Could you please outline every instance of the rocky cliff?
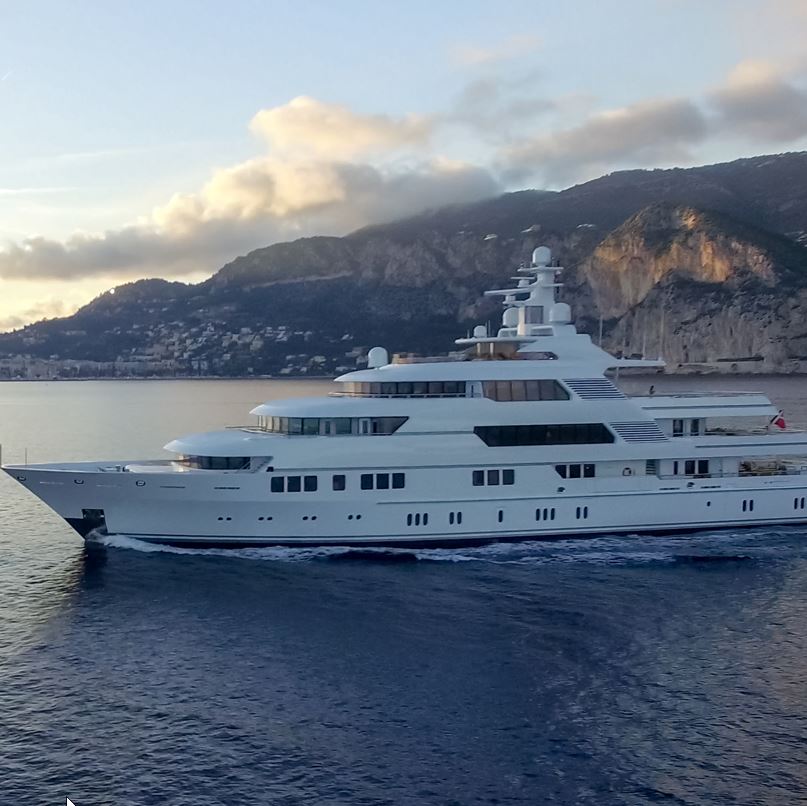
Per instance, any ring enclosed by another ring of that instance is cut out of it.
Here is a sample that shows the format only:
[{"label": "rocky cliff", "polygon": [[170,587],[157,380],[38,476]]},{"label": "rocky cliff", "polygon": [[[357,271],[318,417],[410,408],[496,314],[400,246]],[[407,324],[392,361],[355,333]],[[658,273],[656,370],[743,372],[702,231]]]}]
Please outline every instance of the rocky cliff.
[{"label": "rocky cliff", "polygon": [[9,363],[25,355],[69,363],[72,375],[83,372],[77,362],[105,362],[121,373],[206,374],[333,372],[354,366],[362,348],[379,342],[393,350],[446,351],[456,336],[481,321],[498,320],[499,308],[481,295],[484,289],[501,284],[538,244],[546,243],[567,268],[563,297],[573,305],[580,326],[595,334],[602,323],[606,347],[628,353],[663,354],[674,369],[680,364],[757,357],[759,367],[773,371],[792,369],[807,350],[807,153],[758,158],[704,168],[621,172],[557,193],[525,191],[474,204],[434,211],[400,222],[364,229],[343,238],[311,238],[267,247],[237,258],[201,285],[148,281],[126,284],[98,298],[70,318],[46,321],[0,337],[0,353]]}]

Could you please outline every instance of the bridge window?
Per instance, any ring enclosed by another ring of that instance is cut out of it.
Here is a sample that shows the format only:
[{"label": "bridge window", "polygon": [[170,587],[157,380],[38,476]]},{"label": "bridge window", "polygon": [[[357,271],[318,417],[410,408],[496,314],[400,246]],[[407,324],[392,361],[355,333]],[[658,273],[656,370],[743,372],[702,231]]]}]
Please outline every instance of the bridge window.
[{"label": "bridge window", "polygon": [[345,475],[341,474],[337,474],[332,476],[332,487],[334,491],[344,491],[346,488],[346,479]]},{"label": "bridge window", "polygon": [[250,457],[228,457],[206,456],[186,456],[179,461],[189,468],[205,470],[240,470],[249,468],[250,464]]},{"label": "bridge window", "polygon": [[583,464],[559,464],[554,467],[559,476],[565,479],[568,478],[572,479],[577,478],[593,478],[596,474],[596,466],[592,463],[587,463]]},{"label": "bridge window", "polygon": [[313,436],[318,435],[333,436],[365,434],[393,434],[409,418],[403,417],[345,418],[296,418],[276,417],[272,416],[261,418],[262,427],[269,432],[287,435],[296,435]]},{"label": "bridge window", "polygon": [[490,469],[488,470],[474,470],[472,473],[472,482],[473,486],[486,486],[484,485],[495,486],[502,485],[509,486],[515,484],[515,471],[512,469]]},{"label": "bridge window", "polygon": [[552,400],[569,400],[569,394],[557,380],[544,380],[483,381],[483,395],[487,398],[500,402],[514,402]]},{"label": "bridge window", "polygon": [[288,476],[275,476],[270,479],[270,491],[274,493],[291,492],[313,492],[317,490],[318,486],[318,477],[314,475],[302,476],[294,475]]},{"label": "bridge window", "polygon": [[367,473],[360,476],[360,488],[363,490],[371,490],[375,489],[384,490],[392,488],[395,489],[403,489],[405,486],[405,473],[381,473],[375,474]]},{"label": "bridge window", "polygon": [[583,424],[500,425],[496,426],[476,426],[473,431],[489,447],[583,444],[601,444],[614,442],[614,435],[601,423],[587,423]]},{"label": "bridge window", "polygon": [[358,397],[466,397],[466,381],[415,381],[413,382],[343,382],[342,387],[343,391],[337,394]]}]

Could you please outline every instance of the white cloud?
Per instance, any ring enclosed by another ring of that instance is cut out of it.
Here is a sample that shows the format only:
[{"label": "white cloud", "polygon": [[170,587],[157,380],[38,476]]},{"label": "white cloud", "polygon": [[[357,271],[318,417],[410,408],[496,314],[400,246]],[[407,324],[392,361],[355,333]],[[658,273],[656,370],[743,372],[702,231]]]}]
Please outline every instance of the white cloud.
[{"label": "white cloud", "polygon": [[[589,104],[566,105],[564,98],[549,98],[540,92],[540,77],[534,72],[519,77],[490,70],[475,76],[445,115],[427,117],[360,114],[344,106],[302,96],[280,106],[258,112],[249,125],[264,149],[256,157],[215,171],[197,191],[176,194],[132,224],[97,234],[78,233],[64,240],[35,237],[21,239],[0,249],[0,278],[20,281],[114,278],[200,276],[239,254],[281,240],[316,234],[344,234],[359,227],[390,220],[454,202],[466,202],[493,195],[503,188],[491,168],[435,156],[436,141],[459,134],[474,140],[477,155],[498,146],[498,171],[511,185],[537,179],[541,184],[561,186],[619,168],[693,163],[700,147],[731,136],[758,144],[789,142],[807,135],[807,95],[797,71],[787,72],[760,61],[740,64],[720,86],[698,98],[648,99],[616,109],[591,113]],[[535,45],[535,38],[525,34],[501,45],[496,58],[469,60],[479,65]],[[0,188],[0,196],[55,193],[62,188]],[[558,119],[575,121],[551,128]]]},{"label": "white cloud", "polygon": [[465,164],[434,160],[401,170],[388,170],[365,163],[341,163],[321,161],[284,161],[272,157],[254,160],[217,172],[199,193],[177,195],[139,224],[96,235],[78,234],[62,242],[35,236],[0,251],[0,277],[36,280],[113,274],[119,277],[134,277],[149,273],[174,276],[217,269],[221,263],[243,252],[281,240],[313,234],[343,234],[367,224],[383,222],[453,202],[475,200],[495,194],[500,189],[488,171]]},{"label": "white cloud", "polygon": [[312,98],[299,97],[282,106],[263,110],[254,117],[249,128],[265,142],[269,153],[214,172],[198,192],[177,194],[134,224],[98,234],[78,233],[62,241],[33,236],[0,249],[0,278],[34,280],[76,278],[111,275],[125,279],[149,274],[172,276],[216,270],[224,261],[251,249],[285,239],[316,234],[344,234],[356,228],[397,218],[454,202],[474,200],[495,194],[500,188],[488,171],[462,162],[453,162],[428,155],[433,122],[423,118],[357,114],[343,106],[324,103]]},{"label": "white cloud", "polygon": [[333,160],[340,160],[408,147],[419,147],[425,144],[431,135],[432,124],[426,117],[410,116],[396,119],[385,115],[360,115],[341,105],[325,103],[307,96],[298,96],[285,105],[259,111],[251,121],[250,128],[254,133],[267,140],[273,149],[289,155],[318,156]]}]

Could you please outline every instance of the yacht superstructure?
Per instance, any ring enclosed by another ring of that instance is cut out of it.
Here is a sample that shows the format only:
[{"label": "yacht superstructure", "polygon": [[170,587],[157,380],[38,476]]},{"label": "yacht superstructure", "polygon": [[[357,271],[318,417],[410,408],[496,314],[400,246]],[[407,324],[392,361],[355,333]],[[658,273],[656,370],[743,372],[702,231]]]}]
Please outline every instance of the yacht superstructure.
[{"label": "yacht superstructure", "polygon": [[463,352],[440,359],[400,358],[391,362],[382,347],[370,350],[368,368],[340,376],[331,396],[266,402],[253,410],[256,425],[181,437],[165,446],[174,458],[147,462],[115,461],[4,466],[7,472],[69,522],[83,536],[96,527],[154,542],[188,545],[436,545],[608,533],[652,532],[807,521],[807,432],[769,426],[778,410],[758,392],[627,396],[607,374],[620,368],[661,368],[663,362],[612,357],[576,330],[568,304],[556,300],[561,268],[552,264],[550,250],[539,246],[512,286],[487,293],[504,298],[503,326],[492,336],[483,325],[456,342]]}]

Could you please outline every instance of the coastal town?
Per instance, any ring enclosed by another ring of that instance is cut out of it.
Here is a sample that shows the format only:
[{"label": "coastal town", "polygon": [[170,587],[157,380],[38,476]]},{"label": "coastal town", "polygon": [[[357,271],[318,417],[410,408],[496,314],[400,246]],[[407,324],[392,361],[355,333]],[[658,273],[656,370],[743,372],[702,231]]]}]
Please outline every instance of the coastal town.
[{"label": "coastal town", "polygon": [[[149,345],[145,350],[134,347],[106,360],[68,358],[55,354],[45,357],[24,353],[0,357],[0,380],[36,380],[136,378],[231,377],[318,377],[340,374],[366,365],[367,346],[352,346],[352,335],[346,332],[339,340],[321,340],[314,331],[292,330],[282,325],[259,328],[242,327],[234,331],[223,322],[211,322],[185,330],[179,321],[153,326],[142,334]],[[73,337],[87,334],[71,333]]]}]

